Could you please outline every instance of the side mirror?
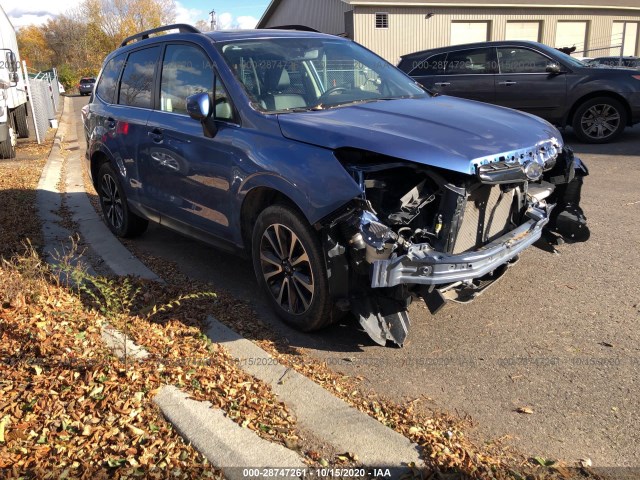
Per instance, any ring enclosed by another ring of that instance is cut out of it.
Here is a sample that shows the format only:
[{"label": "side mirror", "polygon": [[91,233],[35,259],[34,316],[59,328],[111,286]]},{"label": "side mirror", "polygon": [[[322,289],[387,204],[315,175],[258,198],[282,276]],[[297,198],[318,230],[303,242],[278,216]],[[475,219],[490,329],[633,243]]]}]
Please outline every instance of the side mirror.
[{"label": "side mirror", "polygon": [[217,132],[217,128],[215,122],[210,120],[213,114],[212,101],[210,94],[206,93],[197,93],[186,98],[186,105],[187,111],[191,118],[201,122],[205,136],[209,138],[213,138]]},{"label": "side mirror", "polygon": [[9,75],[9,81],[12,83],[17,84],[19,77],[17,72],[10,72]]},{"label": "side mirror", "polygon": [[212,111],[211,104],[212,104],[210,96],[208,93],[197,93],[186,98],[186,105],[187,111],[191,118],[202,122],[208,119],[211,115]]},{"label": "side mirror", "polygon": [[562,73],[562,69],[561,69],[560,65],[554,63],[552,64],[547,65],[546,70],[546,72],[554,74],[558,74]]}]

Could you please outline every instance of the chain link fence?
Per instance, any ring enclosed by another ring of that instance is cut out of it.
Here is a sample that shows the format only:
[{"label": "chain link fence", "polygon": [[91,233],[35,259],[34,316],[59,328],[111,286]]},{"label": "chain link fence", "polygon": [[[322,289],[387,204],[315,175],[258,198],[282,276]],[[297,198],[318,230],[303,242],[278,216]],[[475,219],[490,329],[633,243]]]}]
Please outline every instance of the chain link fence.
[{"label": "chain link fence", "polygon": [[[48,128],[52,125],[52,120],[55,120],[57,112],[60,106],[61,98],[59,90],[59,83],[55,69],[51,71],[25,75],[31,108],[30,112],[33,116],[33,120],[36,132],[36,138],[39,144],[45,139]],[[27,72],[26,64],[23,69]]]}]

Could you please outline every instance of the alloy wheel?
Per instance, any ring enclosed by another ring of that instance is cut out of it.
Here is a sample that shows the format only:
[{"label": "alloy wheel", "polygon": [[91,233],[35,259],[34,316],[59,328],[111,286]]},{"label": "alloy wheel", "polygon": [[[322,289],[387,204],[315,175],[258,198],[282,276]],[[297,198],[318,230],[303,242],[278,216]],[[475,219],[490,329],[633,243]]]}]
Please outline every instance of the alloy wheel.
[{"label": "alloy wheel", "polygon": [[315,289],[313,274],[308,254],[304,246],[296,234],[289,228],[281,224],[272,224],[264,231],[260,243],[260,260],[263,277],[273,297],[282,309],[294,315],[301,315],[309,309],[314,297]]},{"label": "alloy wheel", "polygon": [[106,174],[102,176],[101,187],[101,199],[104,213],[108,221],[116,230],[120,230],[122,228],[124,220],[124,209],[122,199],[115,180],[111,175]]},{"label": "alloy wheel", "polygon": [[585,135],[593,139],[600,140],[604,139],[614,134],[620,126],[621,116],[617,109],[613,106],[608,104],[596,104],[587,109],[583,114],[581,118],[581,127]]}]

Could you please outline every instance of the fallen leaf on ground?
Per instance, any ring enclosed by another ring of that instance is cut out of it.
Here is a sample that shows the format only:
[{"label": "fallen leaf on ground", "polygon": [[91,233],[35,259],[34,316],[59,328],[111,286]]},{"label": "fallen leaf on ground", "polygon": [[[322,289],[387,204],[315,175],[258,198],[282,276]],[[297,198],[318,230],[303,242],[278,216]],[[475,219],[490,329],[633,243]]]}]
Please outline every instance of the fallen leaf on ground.
[{"label": "fallen leaf on ground", "polygon": [[526,414],[533,414],[534,412],[532,408],[526,406],[524,407],[519,407],[515,410],[519,413]]}]

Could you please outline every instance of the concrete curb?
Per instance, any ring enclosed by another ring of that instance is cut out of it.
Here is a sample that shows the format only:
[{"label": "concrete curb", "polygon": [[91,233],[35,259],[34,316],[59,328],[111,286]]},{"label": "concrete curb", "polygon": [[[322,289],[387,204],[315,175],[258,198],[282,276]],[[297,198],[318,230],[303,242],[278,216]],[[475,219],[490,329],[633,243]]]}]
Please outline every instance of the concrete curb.
[{"label": "concrete curb", "polygon": [[[305,465],[297,453],[281,445],[262,439],[253,431],[241,427],[230,419],[220,410],[211,408],[210,402],[199,402],[188,398],[187,394],[172,386],[162,387],[153,400],[159,406],[165,416],[185,438],[213,464],[223,470],[225,478],[232,480],[243,480],[247,478],[242,471],[248,467],[260,469],[268,468],[289,469],[303,469]],[[291,478],[291,476],[276,476],[275,478]]]},{"label": "concrete curb", "polygon": [[42,230],[44,243],[43,248],[45,259],[48,263],[53,263],[56,251],[60,251],[64,245],[68,243],[71,232],[61,226],[62,219],[57,213],[62,203],[62,199],[57,186],[61,178],[61,173],[64,159],[60,153],[61,139],[64,135],[65,128],[60,126],[56,134],[53,146],[42,172],[37,187],[36,200],[38,215],[42,222]]},{"label": "concrete curb", "polygon": [[[233,480],[243,480],[247,477],[242,473],[247,467],[263,469],[273,468],[284,469],[303,469],[305,465],[301,457],[295,452],[281,445],[262,439],[254,432],[239,425],[227,417],[224,411],[212,408],[211,403],[193,400],[186,393],[174,386],[162,386],[153,399],[169,422],[171,422],[181,435],[209,460],[212,465],[223,470],[226,478]],[[135,361],[144,361],[151,356],[146,349],[136,344],[126,335],[108,324],[102,328],[101,336],[104,342],[120,359],[124,359],[125,347],[129,359]]]},{"label": "concrete curb", "polygon": [[102,329],[101,334],[102,340],[113,353],[121,359],[124,359],[126,352],[126,357],[138,361],[145,360],[150,356],[146,349],[137,345],[128,337],[110,325],[105,325]]},{"label": "concrete curb", "polygon": [[240,367],[248,373],[270,385],[272,389],[285,404],[290,407],[297,418],[297,422],[304,428],[311,431],[323,441],[335,447],[338,451],[354,453],[365,466],[398,468],[412,463],[419,467],[423,465],[417,445],[411,443],[408,439],[364,413],[352,407],[303,375],[280,364],[268,353],[215,319],[209,315],[209,328],[206,333],[212,341],[222,344],[237,360]]},{"label": "concrete curb", "polygon": [[[64,113],[61,120],[60,129],[62,134],[57,135],[54,145],[40,180],[42,185],[38,184],[38,197],[43,199],[38,202],[40,217],[43,221],[45,233],[45,252],[49,253],[50,245],[68,243],[70,232],[57,226],[55,222],[60,222],[60,217],[50,212],[59,208],[61,203],[60,192],[57,187],[65,160],[61,154],[63,140],[69,148],[66,163],[66,205],[71,210],[73,221],[77,223],[81,234],[93,251],[103,259],[108,267],[117,275],[131,275],[151,280],[162,281],[159,277],[136,258],[125,248],[98,217],[86,193],[82,173],[82,157],[78,149],[78,139],[76,135],[76,117],[71,98],[64,97]],[[41,190],[47,194],[41,195]]]}]

